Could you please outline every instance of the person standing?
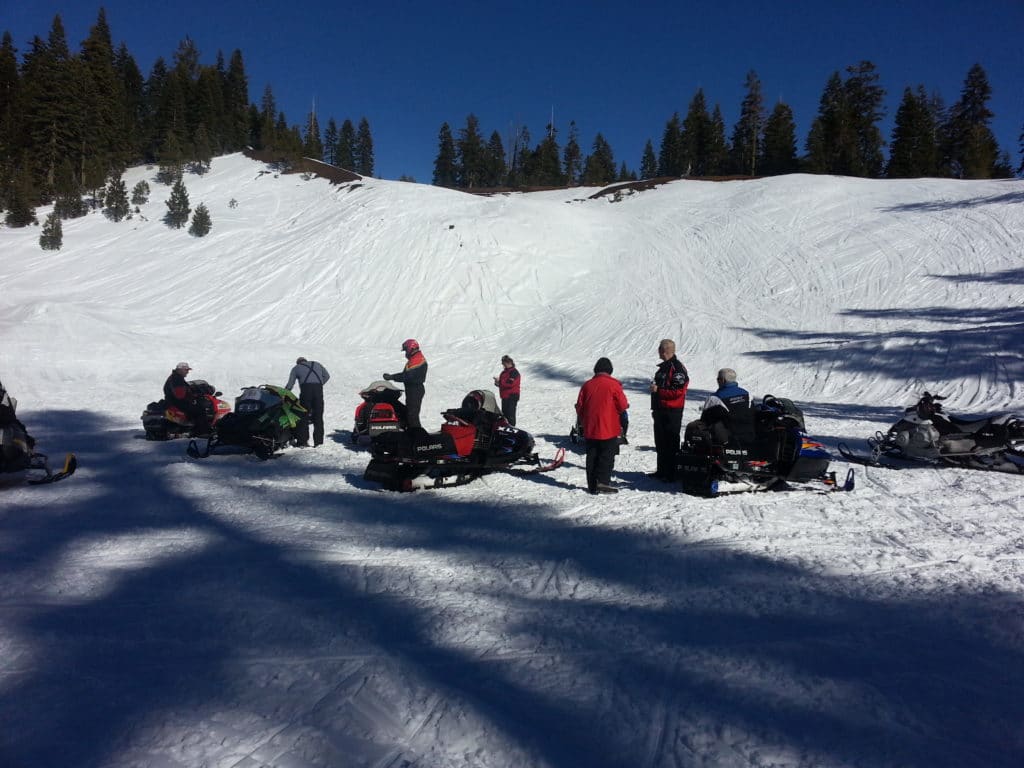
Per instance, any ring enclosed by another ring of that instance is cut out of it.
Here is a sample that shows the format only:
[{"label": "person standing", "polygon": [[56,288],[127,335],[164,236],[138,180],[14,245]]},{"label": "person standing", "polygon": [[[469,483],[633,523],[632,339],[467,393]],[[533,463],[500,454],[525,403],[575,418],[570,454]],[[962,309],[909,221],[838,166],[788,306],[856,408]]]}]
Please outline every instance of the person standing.
[{"label": "person standing", "polygon": [[514,361],[509,355],[504,355],[501,359],[503,370],[493,381],[498,388],[501,401],[501,410],[503,415],[512,427],[516,425],[517,406],[520,398],[521,376],[515,365]]},{"label": "person standing", "polygon": [[611,475],[620,444],[621,416],[628,408],[629,404],[619,381],[611,376],[614,367],[608,358],[602,357],[595,364],[593,377],[582,386],[578,395],[576,407],[586,444],[586,472],[588,493],[594,494],[617,493],[618,489],[611,485]]},{"label": "person standing", "polygon": [[300,356],[291,370],[289,378],[285,388],[291,391],[295,383],[299,382],[300,390],[299,402],[308,412],[297,427],[297,447],[308,447],[310,421],[313,425],[313,444],[316,448],[324,442],[324,425],[323,421],[324,407],[323,386],[330,378],[329,372],[318,361],[310,361]]},{"label": "person standing", "polygon": [[652,476],[664,482],[671,482],[675,476],[676,456],[680,447],[680,437],[683,410],[689,382],[688,372],[683,364],[676,356],[675,341],[663,338],[659,344],[658,353],[661,360],[650,386],[654,435],[658,466]]},{"label": "person standing", "polygon": [[210,429],[209,419],[203,402],[192,390],[185,377],[192,370],[187,362],[179,362],[173,370],[165,382],[163,390],[165,403],[179,408],[192,423],[192,437],[205,437],[210,435]]},{"label": "person standing", "polygon": [[393,374],[383,373],[383,379],[401,382],[405,385],[406,402],[409,429],[415,429],[422,430],[420,419],[420,411],[425,391],[425,380],[427,373],[428,365],[418,343],[415,339],[407,339],[402,344],[401,350],[405,353],[407,361],[405,366],[401,372]]}]

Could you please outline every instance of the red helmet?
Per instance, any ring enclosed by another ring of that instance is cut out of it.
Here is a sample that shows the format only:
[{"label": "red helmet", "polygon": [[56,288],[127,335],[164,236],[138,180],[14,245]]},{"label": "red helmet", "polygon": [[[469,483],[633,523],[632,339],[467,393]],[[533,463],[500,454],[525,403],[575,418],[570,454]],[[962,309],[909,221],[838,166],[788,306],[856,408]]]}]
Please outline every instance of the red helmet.
[{"label": "red helmet", "polygon": [[412,354],[416,352],[420,349],[418,342],[414,339],[407,339],[402,343],[401,347],[402,351],[408,354]]}]

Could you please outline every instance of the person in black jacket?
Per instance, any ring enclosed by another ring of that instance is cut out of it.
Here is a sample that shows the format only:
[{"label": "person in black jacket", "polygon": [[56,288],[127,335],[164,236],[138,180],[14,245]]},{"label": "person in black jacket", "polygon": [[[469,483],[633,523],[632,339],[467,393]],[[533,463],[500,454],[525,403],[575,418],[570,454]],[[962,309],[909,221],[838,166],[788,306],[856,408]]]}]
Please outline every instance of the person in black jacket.
[{"label": "person in black jacket", "polygon": [[324,439],[324,424],[323,420],[324,408],[323,385],[330,379],[330,374],[319,362],[309,361],[303,357],[298,357],[292,369],[286,387],[290,392],[297,381],[300,386],[300,403],[307,411],[307,416],[301,421],[296,430],[297,447],[308,447],[310,421],[313,425],[313,447],[321,446]]},{"label": "person in black jacket", "polygon": [[185,378],[186,374],[192,370],[187,362],[179,362],[165,382],[163,391],[166,405],[175,405],[189,418],[193,426],[192,432],[193,436],[208,436],[210,432],[209,420],[202,400],[195,395]]},{"label": "person in black jacket", "polygon": [[689,380],[687,369],[676,356],[676,346],[672,339],[663,339],[659,344],[658,353],[661,360],[650,386],[655,445],[657,456],[657,469],[651,476],[664,482],[671,482],[675,476],[676,456],[679,450],[683,411]]},{"label": "person in black jacket", "polygon": [[401,347],[407,359],[407,363],[401,372],[393,374],[384,373],[382,379],[402,382],[405,386],[406,400],[409,429],[422,430],[419,416],[423,398],[425,393],[425,380],[427,373],[427,362],[420,349],[418,342],[414,339],[406,339]]}]

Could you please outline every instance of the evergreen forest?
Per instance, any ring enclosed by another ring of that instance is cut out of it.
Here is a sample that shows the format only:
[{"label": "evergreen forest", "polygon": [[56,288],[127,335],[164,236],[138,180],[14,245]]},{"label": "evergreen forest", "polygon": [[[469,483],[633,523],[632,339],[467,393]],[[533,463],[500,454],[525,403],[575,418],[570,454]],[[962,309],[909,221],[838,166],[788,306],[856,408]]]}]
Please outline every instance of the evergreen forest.
[{"label": "evergreen forest", "polygon": [[[101,10],[77,52],[71,51],[60,16],[56,16],[46,38],[34,37],[20,56],[8,31],[0,42],[0,210],[8,227],[36,223],[35,207],[52,203],[58,219],[72,218],[101,207],[113,221],[130,215],[121,174],[126,167],[139,164],[158,165],[158,179],[172,187],[185,171],[204,173],[213,157],[249,148],[271,152],[283,159],[311,158],[368,176],[375,175],[374,144],[368,119],[328,119],[323,129],[314,110],[296,125],[277,107],[271,85],[265,86],[258,104],[251,102],[242,52],[218,53],[213,64],[203,63],[195,44],[186,36],[168,61],[159,57],[144,76],[124,42],[115,49],[105,11]],[[683,114],[676,110],[667,118],[661,135],[627,151],[641,153],[639,169],[619,160],[599,129],[585,145],[574,121],[562,131],[548,123],[535,142],[525,124],[503,136],[496,130],[486,131],[473,113],[455,130],[447,121],[438,129],[432,184],[468,190],[598,185],[619,181],[671,177],[765,176],[801,172],[880,178],[946,177],[971,179],[1007,177],[1024,170],[1024,132],[1021,137],[1021,163],[1016,169],[990,129],[992,92],[984,69],[976,64],[967,72],[957,101],[947,106],[940,95],[919,84],[905,87],[889,138],[882,135],[884,90],[874,63],[864,60],[828,77],[807,137],[797,137],[793,110],[782,101],[767,105],[757,72],[748,72],[737,122],[728,129],[720,106],[698,87]]]}]

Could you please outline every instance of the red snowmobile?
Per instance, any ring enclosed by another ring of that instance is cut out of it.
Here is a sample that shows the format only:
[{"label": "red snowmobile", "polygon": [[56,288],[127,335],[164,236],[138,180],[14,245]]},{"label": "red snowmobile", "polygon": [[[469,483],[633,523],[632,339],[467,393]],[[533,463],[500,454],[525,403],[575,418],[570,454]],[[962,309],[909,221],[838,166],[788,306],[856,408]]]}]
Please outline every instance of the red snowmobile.
[{"label": "red snowmobile", "polygon": [[351,438],[352,444],[367,443],[379,436],[393,431],[405,431],[407,427],[407,412],[405,404],[399,401],[404,391],[388,381],[379,380],[373,382],[359,392],[362,401],[356,409]]},{"label": "red snowmobile", "polygon": [[[188,416],[175,405],[169,405],[163,400],[148,403],[141,416],[145,432],[146,439],[160,441],[187,436],[192,436],[193,426]],[[220,399],[222,393],[202,379],[188,382],[190,397],[195,398],[204,407],[210,427],[214,427],[222,417],[231,412],[230,403]]]},{"label": "red snowmobile", "polygon": [[519,474],[550,471],[560,467],[564,459],[565,448],[559,449],[554,460],[543,465],[534,450],[534,439],[529,433],[510,425],[501,413],[494,396],[489,390],[473,390],[465,397],[460,408],[447,410],[442,414],[445,420],[440,432],[431,434],[421,430],[386,432],[372,442],[373,457],[364,474],[364,479],[380,483],[388,490],[405,491],[465,484],[485,474],[496,472]]}]

